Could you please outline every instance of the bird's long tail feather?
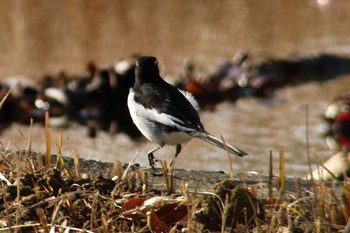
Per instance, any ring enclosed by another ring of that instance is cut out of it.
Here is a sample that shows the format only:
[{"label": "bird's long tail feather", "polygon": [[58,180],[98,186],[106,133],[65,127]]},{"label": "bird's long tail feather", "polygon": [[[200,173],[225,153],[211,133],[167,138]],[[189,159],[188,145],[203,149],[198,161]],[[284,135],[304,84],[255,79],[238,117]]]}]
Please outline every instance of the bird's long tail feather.
[{"label": "bird's long tail feather", "polygon": [[207,133],[203,132],[192,132],[191,135],[200,139],[206,142],[224,150],[228,150],[231,153],[241,157],[248,155],[247,153],[239,149],[235,146],[229,143],[225,143],[224,145],[223,141],[216,137]]}]

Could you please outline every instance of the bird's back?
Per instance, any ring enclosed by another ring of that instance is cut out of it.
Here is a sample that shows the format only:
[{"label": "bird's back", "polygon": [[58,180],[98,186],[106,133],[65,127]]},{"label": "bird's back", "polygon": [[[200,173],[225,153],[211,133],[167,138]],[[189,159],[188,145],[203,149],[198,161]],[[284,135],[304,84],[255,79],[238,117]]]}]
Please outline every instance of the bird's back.
[{"label": "bird's back", "polygon": [[179,90],[166,82],[162,78],[155,83],[145,83],[139,87],[139,94],[135,94],[135,100],[141,103],[146,106],[150,109],[156,109],[160,113],[164,113],[172,116],[183,121],[183,124],[198,131],[204,131],[204,129],[199,116],[197,112],[190,102],[186,98]]}]

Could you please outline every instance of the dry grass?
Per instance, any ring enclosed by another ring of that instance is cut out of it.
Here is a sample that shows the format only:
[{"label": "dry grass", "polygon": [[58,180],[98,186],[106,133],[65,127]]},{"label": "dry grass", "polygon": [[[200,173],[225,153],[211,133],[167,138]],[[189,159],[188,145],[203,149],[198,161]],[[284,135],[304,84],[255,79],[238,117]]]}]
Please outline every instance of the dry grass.
[{"label": "dry grass", "polygon": [[[322,182],[314,181],[306,186],[300,182],[289,184],[284,173],[283,149],[280,154],[280,173],[277,179],[270,175],[266,197],[261,197],[259,184],[247,185],[248,178],[242,178],[243,184],[238,185],[231,178],[219,184],[211,191],[204,193],[189,192],[187,184],[182,182],[182,193],[174,193],[173,172],[170,166],[163,162],[164,181],[166,188],[157,194],[147,188],[148,179],[151,179],[143,169],[129,170],[130,166],[124,169],[120,163],[116,162],[113,169],[104,177],[81,173],[79,167],[78,153],[73,151],[74,163],[73,167],[65,163],[65,158],[59,153],[55,158],[44,156],[33,156],[33,152],[23,151],[10,152],[5,150],[1,152],[0,171],[5,180],[1,185],[0,232],[21,232],[26,231],[39,232],[62,231],[101,232],[135,231],[142,232],[178,232],[182,230],[190,232],[214,231],[225,232],[305,232],[330,232],[339,231],[345,228],[350,214],[350,191],[348,182],[337,180],[333,187]],[[60,140],[57,144],[59,152],[63,152]],[[26,150],[31,150],[29,144]],[[263,215],[258,214],[262,211]]]}]

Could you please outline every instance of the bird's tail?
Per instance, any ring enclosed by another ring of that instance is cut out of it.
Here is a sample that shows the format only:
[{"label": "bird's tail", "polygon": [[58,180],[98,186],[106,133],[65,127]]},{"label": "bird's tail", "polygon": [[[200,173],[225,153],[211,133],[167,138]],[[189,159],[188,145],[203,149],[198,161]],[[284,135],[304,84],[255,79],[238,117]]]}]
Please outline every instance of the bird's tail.
[{"label": "bird's tail", "polygon": [[192,132],[191,135],[200,139],[217,147],[230,152],[231,153],[241,157],[248,155],[247,153],[239,149],[235,146],[229,143],[225,143],[224,145],[224,142],[218,138],[214,136],[204,132]]}]

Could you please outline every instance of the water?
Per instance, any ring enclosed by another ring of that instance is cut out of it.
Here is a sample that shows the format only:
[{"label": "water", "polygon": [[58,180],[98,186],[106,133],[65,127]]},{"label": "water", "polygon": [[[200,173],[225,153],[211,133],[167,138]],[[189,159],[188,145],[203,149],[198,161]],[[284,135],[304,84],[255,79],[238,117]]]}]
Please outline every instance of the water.
[{"label": "water", "polygon": [[2,33],[0,37],[1,54],[0,59],[0,77],[19,74],[36,78],[47,72],[56,72],[60,70],[76,73],[82,72],[87,61],[94,60],[100,64],[110,64],[120,58],[134,53],[153,54],[158,56],[163,67],[180,66],[185,58],[191,57],[200,64],[208,65],[224,58],[230,58],[238,51],[247,51],[256,55],[266,57],[284,57],[292,53],[311,54],[322,52],[335,52],[346,53],[350,51],[349,43],[350,33],[348,27],[350,20],[350,5],[349,1],[330,0],[331,4],[326,7],[320,7],[315,0],[298,0],[288,3],[277,0],[247,1],[243,0],[233,1],[161,1],[157,0],[145,1],[129,0],[119,1],[54,1],[10,1],[2,0],[0,11]]},{"label": "water", "polygon": [[[289,3],[277,0],[269,1],[132,1],[30,1],[1,1],[0,16],[0,46],[2,53],[0,57],[0,78],[2,82],[12,75],[23,75],[34,82],[47,73],[55,73],[64,70],[71,74],[84,73],[86,62],[93,60],[102,66],[112,64],[119,59],[132,53],[153,54],[159,58],[163,75],[176,73],[186,58],[192,58],[195,63],[207,68],[223,59],[231,59],[237,51],[248,51],[257,60],[272,57],[282,58],[295,54],[302,56],[309,56],[324,52],[342,54],[350,54],[350,31],[348,27],[350,20],[350,1],[329,1],[330,5],[322,6],[312,0],[306,1],[300,0]],[[278,162],[278,152],[283,145],[287,159],[287,175],[304,176],[308,170],[306,151],[306,105],[309,112],[309,128],[310,150],[313,163],[322,161],[332,154],[327,148],[321,135],[324,125],[320,117],[323,113],[330,99],[338,93],[350,87],[349,75],[322,83],[311,83],[279,90],[274,99],[267,102],[252,98],[239,99],[236,103],[221,103],[214,112],[202,112],[201,116],[206,129],[216,135],[223,135],[225,140],[233,143],[248,152],[249,156],[245,158],[233,158],[234,170],[238,172],[255,171],[266,173],[268,168],[268,154],[272,149],[275,160],[274,164],[276,169]],[[86,129],[78,125],[68,129],[52,129],[53,139],[57,142],[58,134],[63,133],[65,155],[71,155],[74,148],[84,157],[110,161],[117,160],[128,162],[140,150],[140,155],[135,161],[147,166],[145,153],[155,145],[149,142],[137,143],[133,142],[123,135],[110,136],[100,132],[97,139],[86,138]],[[221,170],[229,171],[228,160],[226,153],[194,139],[186,145],[176,162],[176,166],[189,169]],[[22,125],[15,125],[0,135],[2,144],[13,149],[26,147],[26,141],[21,134],[27,137],[29,129]],[[33,149],[44,152],[45,132],[42,127],[36,125],[32,132],[34,136]],[[158,157],[165,159],[174,151],[169,147],[157,153]]]}]

